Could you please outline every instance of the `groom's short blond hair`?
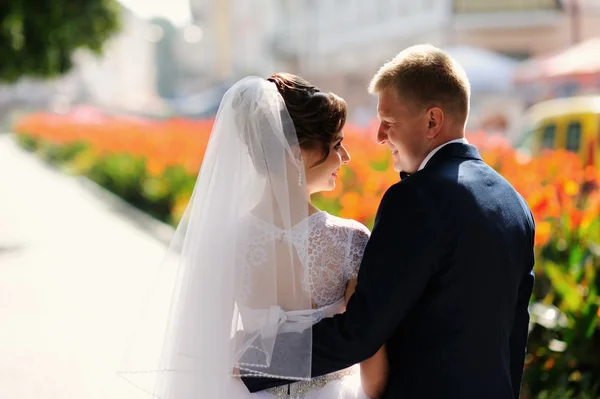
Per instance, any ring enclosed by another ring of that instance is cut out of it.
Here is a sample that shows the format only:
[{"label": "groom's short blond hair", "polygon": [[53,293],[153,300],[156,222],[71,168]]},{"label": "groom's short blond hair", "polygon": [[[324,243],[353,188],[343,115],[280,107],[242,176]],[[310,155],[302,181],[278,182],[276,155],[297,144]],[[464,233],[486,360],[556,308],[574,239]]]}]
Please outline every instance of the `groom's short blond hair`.
[{"label": "groom's short blond hair", "polygon": [[437,106],[441,108],[447,116],[452,117],[457,123],[464,123],[468,117],[470,96],[470,84],[463,68],[444,51],[431,45],[426,44],[412,46],[402,51],[390,61],[384,64],[374,76],[369,86],[369,92],[375,94],[392,89],[399,98],[412,103],[421,109]]}]

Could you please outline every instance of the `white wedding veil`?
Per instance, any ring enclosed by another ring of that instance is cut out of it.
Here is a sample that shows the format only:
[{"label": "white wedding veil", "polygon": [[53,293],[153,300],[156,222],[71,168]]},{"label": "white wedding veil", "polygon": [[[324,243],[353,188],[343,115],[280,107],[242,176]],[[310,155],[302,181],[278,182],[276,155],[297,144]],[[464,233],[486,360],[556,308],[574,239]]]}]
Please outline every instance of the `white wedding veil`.
[{"label": "white wedding veil", "polygon": [[[313,318],[289,317],[311,308],[312,302],[303,265],[308,255],[308,205],[303,164],[293,123],[275,84],[259,77],[247,77],[233,85],[224,96],[215,120],[209,142],[190,202],[170,244],[154,289],[149,296],[147,308],[136,328],[119,375],[159,399],[228,398],[231,384],[241,385],[236,376],[272,376],[293,380],[310,379]],[[295,354],[293,359],[277,356],[277,350]],[[287,332],[295,332],[288,335],[275,346],[275,340]]]}]

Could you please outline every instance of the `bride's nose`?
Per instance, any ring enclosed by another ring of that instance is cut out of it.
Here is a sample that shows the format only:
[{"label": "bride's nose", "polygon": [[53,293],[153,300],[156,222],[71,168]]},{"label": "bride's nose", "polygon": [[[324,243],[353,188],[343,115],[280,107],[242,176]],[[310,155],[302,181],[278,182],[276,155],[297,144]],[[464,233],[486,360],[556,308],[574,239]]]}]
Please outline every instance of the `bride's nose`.
[{"label": "bride's nose", "polygon": [[349,153],[345,147],[341,147],[343,148],[342,157],[342,163],[344,163],[345,164],[350,162],[351,158]]}]

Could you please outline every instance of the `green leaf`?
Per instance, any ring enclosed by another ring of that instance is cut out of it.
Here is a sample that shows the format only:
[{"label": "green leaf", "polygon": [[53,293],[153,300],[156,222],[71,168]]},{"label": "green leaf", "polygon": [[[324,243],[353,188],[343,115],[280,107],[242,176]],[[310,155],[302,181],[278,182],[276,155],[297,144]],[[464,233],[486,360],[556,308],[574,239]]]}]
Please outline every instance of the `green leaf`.
[{"label": "green leaf", "polygon": [[569,256],[568,261],[569,269],[572,273],[579,271],[581,267],[582,261],[586,253],[586,252],[582,246],[576,243],[572,243],[572,244],[569,248]]},{"label": "green leaf", "polygon": [[550,280],[554,288],[561,298],[561,310],[565,310],[571,312],[575,312],[580,309],[582,302],[579,286],[572,275],[566,272],[559,266],[552,262],[546,262],[545,266],[546,274]]}]

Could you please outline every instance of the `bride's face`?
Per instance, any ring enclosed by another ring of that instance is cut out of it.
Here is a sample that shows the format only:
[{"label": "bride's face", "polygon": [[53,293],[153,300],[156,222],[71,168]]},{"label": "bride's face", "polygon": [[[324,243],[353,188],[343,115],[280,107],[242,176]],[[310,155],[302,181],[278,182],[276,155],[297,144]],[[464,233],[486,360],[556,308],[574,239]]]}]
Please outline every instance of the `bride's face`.
[{"label": "bride's face", "polygon": [[329,154],[325,161],[315,166],[311,166],[319,161],[323,157],[323,153],[319,150],[302,150],[302,155],[304,162],[307,187],[310,194],[316,193],[322,191],[332,191],[335,187],[336,181],[340,167],[350,161],[350,155],[342,143],[343,135],[341,131],[331,145]]}]

